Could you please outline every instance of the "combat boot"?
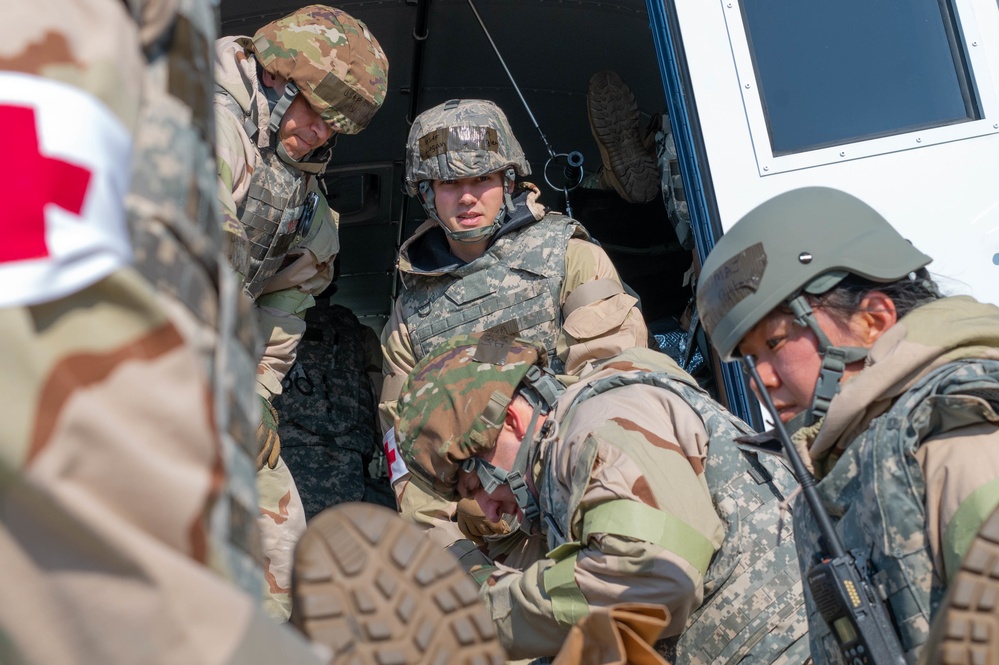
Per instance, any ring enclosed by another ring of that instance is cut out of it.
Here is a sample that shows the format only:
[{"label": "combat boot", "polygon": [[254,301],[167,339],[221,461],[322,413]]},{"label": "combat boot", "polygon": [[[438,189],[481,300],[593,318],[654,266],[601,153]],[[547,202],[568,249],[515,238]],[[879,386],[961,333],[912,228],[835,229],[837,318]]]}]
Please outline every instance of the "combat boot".
[{"label": "combat boot", "polygon": [[330,665],[432,665],[462,664],[501,665],[507,660],[490,616],[480,599],[477,585],[452,556],[388,508],[366,503],[345,503],[316,514],[296,548],[291,622],[314,642],[330,648]]},{"label": "combat boot", "polygon": [[965,554],[959,570],[952,580],[944,601],[934,622],[930,637],[920,660],[921,665],[999,665],[999,507],[983,524]]},{"label": "combat boot", "polygon": [[654,150],[647,142],[640,127],[639,111],[634,94],[614,71],[604,70],[593,75],[589,83],[587,97],[587,108],[590,127],[600,152],[603,164],[602,181],[618,192],[621,197],[631,203],[647,203],[660,194],[660,180]]}]

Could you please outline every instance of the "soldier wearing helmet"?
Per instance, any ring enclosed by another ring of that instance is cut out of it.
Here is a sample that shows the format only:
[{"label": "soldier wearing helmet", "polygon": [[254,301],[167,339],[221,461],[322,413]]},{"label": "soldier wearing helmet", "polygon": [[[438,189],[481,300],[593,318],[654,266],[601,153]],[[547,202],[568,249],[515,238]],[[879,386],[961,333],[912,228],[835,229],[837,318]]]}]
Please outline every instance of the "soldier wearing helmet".
[{"label": "soldier wearing helmet", "polygon": [[[571,627],[596,608],[631,602],[656,605],[670,617],[659,637],[677,638],[657,646],[678,664],[807,662],[808,653],[800,578],[793,572],[795,552],[788,525],[780,540],[779,503],[794,487],[793,478],[776,457],[740,452],[735,439],[752,431],[714,401],[665,354],[637,347],[600,362],[567,389],[546,367],[547,354],[540,344],[491,332],[453,338],[429,352],[408,375],[397,407],[396,436],[413,482],[445,499],[475,499],[488,518],[517,514],[524,528],[544,539],[547,554],[512,565],[471,569],[511,659],[553,656]],[[768,600],[761,603],[758,594],[765,588]]]},{"label": "soldier wearing helmet", "polygon": [[[548,210],[539,203],[540,190],[529,182],[514,182],[532,171],[503,111],[490,100],[451,100],[421,113],[412,125],[407,144],[405,182],[408,193],[421,199],[429,219],[401,246],[398,264],[404,286],[382,335],[385,380],[381,399],[382,423],[391,446],[392,411],[403,380],[430,348],[454,335],[503,326],[542,344],[549,364],[560,374],[574,374],[588,361],[613,355],[624,348],[647,345],[648,334],[635,298],[625,292],[611,260],[576,221]],[[456,510],[414,489],[410,492],[393,476],[405,513],[424,523],[436,515],[447,521]],[[491,530],[485,523],[472,519],[474,504],[467,501],[460,517],[474,530]]]},{"label": "soldier wearing helmet", "polygon": [[[332,263],[339,249],[335,212],[331,211],[316,179],[325,169],[337,134],[356,134],[366,127],[385,99],[388,65],[384,52],[365,24],[341,10],[321,5],[309,5],[262,27],[253,37],[228,37],[216,41],[215,50],[218,187],[231,262],[242,279],[243,290],[254,300],[267,343],[257,370],[257,391],[264,415],[258,430],[258,486],[261,497],[261,519],[269,569],[268,608],[277,619],[288,618],[291,549],[305,525],[303,509],[289,471],[280,458],[277,415],[270,401],[282,391],[282,381],[294,362],[295,351],[305,329],[304,313],[332,280]],[[274,513],[283,516],[278,522],[267,517]]]},{"label": "soldier wearing helmet", "polygon": [[[697,296],[701,319],[724,360],[755,356],[762,384],[752,388],[767,391],[818,481],[818,489],[846,549],[865,559],[885,592],[907,662],[914,662],[928,638],[930,623],[978,527],[999,500],[999,309],[967,297],[942,297],[925,267],[932,259],[911,245],[874,209],[851,195],[830,188],[812,187],[783,193],[751,211],[722,237],[703,265]],[[814,518],[804,505],[794,505],[794,529],[802,572],[808,570],[822,551]],[[816,663],[840,663],[841,652],[809,594],[811,650]],[[963,632],[949,637],[961,642]]]}]

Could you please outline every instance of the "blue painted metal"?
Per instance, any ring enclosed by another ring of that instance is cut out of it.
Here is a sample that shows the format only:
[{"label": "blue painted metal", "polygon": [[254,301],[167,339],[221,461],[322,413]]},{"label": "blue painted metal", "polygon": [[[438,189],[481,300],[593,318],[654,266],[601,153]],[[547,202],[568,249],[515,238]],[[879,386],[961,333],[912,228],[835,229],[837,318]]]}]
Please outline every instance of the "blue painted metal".
[{"label": "blue painted metal", "polygon": [[[647,0],[647,8],[679,162],[699,261],[703,263],[722,231],[716,212],[713,223],[709,210],[716,210],[707,164],[700,163],[698,147],[703,144],[695,135],[698,125],[695,106],[686,99],[689,90],[685,90],[683,75],[686,71],[676,18],[674,0]],[[759,404],[748,388],[748,383],[738,363],[721,363],[721,376],[730,410],[747,422],[759,428],[762,422]]]}]

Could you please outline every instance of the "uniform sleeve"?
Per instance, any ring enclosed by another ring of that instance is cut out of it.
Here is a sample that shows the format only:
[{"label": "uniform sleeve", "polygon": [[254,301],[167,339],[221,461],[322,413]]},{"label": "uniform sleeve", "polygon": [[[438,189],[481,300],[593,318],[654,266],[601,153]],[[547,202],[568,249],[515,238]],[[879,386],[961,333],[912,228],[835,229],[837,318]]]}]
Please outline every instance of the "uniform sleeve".
[{"label": "uniform sleeve", "polygon": [[945,435],[928,439],[916,452],[926,483],[926,514],[929,542],[935,565],[951,579],[958,568],[965,552],[981,525],[999,503],[999,427],[989,423],[981,423],[952,431]]},{"label": "uniform sleeve", "polygon": [[220,106],[215,107],[216,126],[216,161],[218,178],[217,191],[220,207],[221,219],[229,262],[242,279],[249,270],[249,241],[238,216],[238,204],[245,198],[249,185],[249,175],[247,167],[247,153],[242,130],[236,127],[232,114]]},{"label": "uniform sleeve", "polygon": [[298,345],[306,329],[304,318],[307,310],[315,304],[315,298],[331,284],[333,275],[333,262],[339,250],[338,225],[339,217],[328,205],[325,198],[312,180],[309,189],[320,194],[320,202],[313,225],[307,237],[289,251],[285,266],[269,279],[256,303],[265,344],[264,352],[258,368],[258,393],[269,399],[281,392],[281,382],[294,363]]},{"label": "uniform sleeve", "polygon": [[[686,436],[687,429],[700,427],[682,404],[668,406],[677,410],[666,414],[651,401],[639,399],[632,409],[597,413],[599,423],[570,433],[568,437],[553,444],[545,464],[556,465],[545,481],[553,479],[565,498],[574,495],[572,484],[581,466],[592,469],[573,513],[569,542],[522,571],[501,567],[483,586],[481,591],[511,659],[554,655],[573,624],[589,612],[589,608],[630,602],[649,603],[665,606],[673,617],[663,636],[677,635],[685,626],[690,615],[703,601],[703,574],[712,555],[721,547],[723,531],[702,475],[707,436]],[[558,513],[568,513],[571,499],[560,503],[555,491],[556,504],[542,506],[559,522]],[[684,421],[671,424],[674,417]]]},{"label": "uniform sleeve", "polygon": [[563,325],[557,344],[558,355],[564,362],[567,374],[578,375],[589,362],[611,357],[626,349],[634,347],[648,347],[648,331],[636,299],[624,291],[615,267],[603,249],[591,242],[573,237],[567,247],[565,276],[560,297]]},{"label": "uniform sleeve", "polygon": [[395,404],[399,397],[404,380],[416,363],[415,353],[411,345],[405,321],[400,309],[398,298],[389,319],[381,334],[383,383],[379,407],[379,416],[383,434],[393,427],[395,412]]}]

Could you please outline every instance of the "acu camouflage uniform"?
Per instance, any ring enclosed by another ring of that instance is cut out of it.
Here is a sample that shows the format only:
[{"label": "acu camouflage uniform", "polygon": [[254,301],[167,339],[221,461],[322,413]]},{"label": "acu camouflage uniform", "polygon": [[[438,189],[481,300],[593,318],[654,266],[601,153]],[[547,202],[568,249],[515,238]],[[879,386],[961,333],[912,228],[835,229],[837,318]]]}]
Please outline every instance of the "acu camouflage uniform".
[{"label": "acu camouflage uniform", "polygon": [[376,334],[344,306],[318,304],[306,314],[307,330],[298,350],[296,362],[285,381],[285,391],[274,402],[280,416],[279,434],[282,442],[282,455],[298,487],[308,520],[329,506],[349,501],[367,501],[395,508],[396,504],[387,480],[371,478],[367,468],[380,444],[373,373],[380,377],[380,349]]},{"label": "acu camouflage uniform", "polygon": [[[100,151],[112,142],[92,120],[96,112],[130,138],[132,190],[107,190],[126,223],[135,266],[119,268],[71,293],[0,308],[0,324],[10,352],[0,383],[6,425],[0,441],[0,554],[8,580],[0,588],[0,662],[15,664],[199,662],[218,663],[322,662],[299,636],[271,622],[258,607],[262,576],[253,461],[258,404],[250,386],[257,346],[248,305],[225,261],[214,195],[209,44],[216,34],[213,7],[195,0],[123,3],[109,0],[44,0],[39,4],[7,3],[0,7],[0,22],[6,38],[0,48],[0,77],[16,71],[21,78],[3,80],[0,113],[14,109],[4,99],[23,84],[62,86],[65,105],[76,113],[74,133],[96,136]],[[95,200],[105,174],[94,172],[85,193],[84,216]],[[25,190],[52,181],[39,172],[25,171]],[[70,96],[86,93],[88,114]],[[23,285],[7,281],[6,295],[17,295]],[[113,167],[128,171],[128,154]],[[7,256],[0,263],[0,272],[13,264]]]},{"label": "acu camouflage uniform", "polygon": [[[270,124],[272,111],[258,75],[258,65],[297,84],[300,92],[337,133],[355,134],[365,127],[384,99],[387,64],[385,56],[365,25],[338,9],[313,4],[264,27],[253,37],[228,37],[216,41],[216,120],[218,124],[218,194],[222,203],[223,225],[231,239],[230,260],[242,278],[244,291],[254,300],[266,344],[257,371],[257,393],[268,402],[281,393],[282,381],[294,362],[296,349],[305,329],[304,313],[332,280],[332,263],[339,250],[338,219],[319,190],[316,176],[324,171],[329,150],[318,156],[318,162],[289,163],[279,155],[278,129]],[[262,467],[258,474],[261,521],[267,565],[267,603],[275,618],[287,618],[290,611],[291,554],[305,526],[305,516],[295,484],[284,462],[279,459],[275,468]],[[317,207],[311,226],[299,226],[309,194],[313,195]],[[340,79],[363,71],[354,90]],[[330,40],[327,25],[338,25],[338,44]],[[349,62],[341,61],[348,41],[351,45]]]},{"label": "acu camouflage uniform", "polygon": [[[666,356],[644,349],[632,349],[599,366],[559,397],[527,457],[539,494],[539,526],[550,547],[547,557],[516,569],[501,564],[484,583],[480,591],[492,614],[505,648],[513,659],[554,655],[571,628],[594,608],[626,603],[648,603],[666,607],[673,618],[663,634],[678,637],[676,663],[806,663],[805,619],[800,580],[793,567],[794,546],[786,530],[778,544],[778,502],[794,486],[789,473],[775,458],[761,460],[737,450],[734,438],[751,430],[718,406]],[[475,349],[460,338],[440,348],[414,374],[399,409],[400,446],[415,477],[443,495],[454,493],[457,463],[493,445],[481,428],[498,431],[497,392],[509,394],[498,377],[524,363],[513,355],[496,368],[495,386],[484,382],[483,364],[470,360]]]},{"label": "acu camouflage uniform", "polygon": [[[832,402],[824,420],[795,434],[795,442],[820,479],[818,490],[845,548],[874,566],[874,581],[885,591],[908,663],[915,663],[929,635],[929,626],[971,539],[999,500],[999,309],[957,296],[922,305],[897,322],[871,349],[867,367],[843,387]],[[842,655],[806,586],[812,649],[816,664],[843,663]],[[814,518],[800,499],[794,505],[794,527],[802,570],[808,570],[822,551]]]},{"label": "acu camouflage uniform", "polygon": [[[794,478],[777,458],[739,451],[734,439],[752,433],[750,428],[719,406],[665,355],[635,348],[602,365],[561,397],[550,415],[556,434],[541,441],[539,482],[542,524],[550,550],[547,559],[520,574],[497,572],[482,591],[506,638],[530,641],[528,624],[540,638],[541,617],[550,612],[562,633],[586,615],[590,607],[622,602],[665,603],[673,618],[664,635],[678,636],[658,646],[677,665],[707,665],[721,663],[806,663],[809,657],[800,577],[794,569],[794,544],[788,527],[781,532],[779,503],[794,490]],[[685,576],[671,581],[664,559],[680,567]],[[544,594],[526,591],[526,580],[537,581]],[[626,572],[643,570],[636,580]]]}]

